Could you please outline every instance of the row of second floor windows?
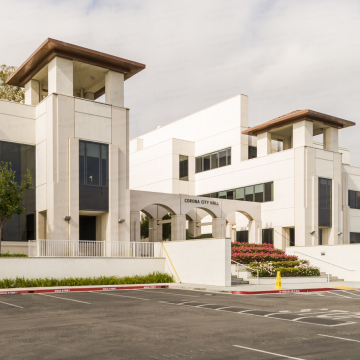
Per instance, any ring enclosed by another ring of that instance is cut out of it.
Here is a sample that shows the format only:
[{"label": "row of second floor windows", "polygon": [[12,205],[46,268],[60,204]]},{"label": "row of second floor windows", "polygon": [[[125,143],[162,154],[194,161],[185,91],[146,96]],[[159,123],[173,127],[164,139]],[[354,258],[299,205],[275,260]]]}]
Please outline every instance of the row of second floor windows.
[{"label": "row of second floor windows", "polygon": [[211,153],[196,157],[195,164],[195,172],[197,173],[229,165],[231,165],[231,147],[224,149]]},{"label": "row of second floor windows", "polygon": [[350,190],[348,192],[348,206],[353,209],[360,209],[360,191],[356,191]]},{"label": "row of second floor windows", "polygon": [[236,200],[245,201],[260,202],[264,202],[273,201],[273,182],[266,183],[254,185],[233,189],[206,194],[202,195],[204,197],[208,197],[215,198]]}]

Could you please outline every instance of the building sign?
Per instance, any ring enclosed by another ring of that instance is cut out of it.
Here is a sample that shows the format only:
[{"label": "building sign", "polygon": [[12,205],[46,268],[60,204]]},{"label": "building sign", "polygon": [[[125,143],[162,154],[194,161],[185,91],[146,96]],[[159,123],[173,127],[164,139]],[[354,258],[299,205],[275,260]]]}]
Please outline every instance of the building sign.
[{"label": "building sign", "polygon": [[192,199],[186,198],[184,200],[185,203],[193,203],[205,205],[215,205],[219,206],[219,202],[218,201],[210,200],[201,199],[203,200],[196,199]]}]

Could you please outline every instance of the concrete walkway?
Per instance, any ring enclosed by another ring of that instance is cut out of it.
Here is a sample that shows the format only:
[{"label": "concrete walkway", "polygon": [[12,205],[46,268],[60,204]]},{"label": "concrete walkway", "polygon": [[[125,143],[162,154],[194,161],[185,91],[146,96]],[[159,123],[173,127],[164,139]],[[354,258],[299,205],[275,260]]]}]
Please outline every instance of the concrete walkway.
[{"label": "concrete walkway", "polygon": [[[267,291],[275,289],[275,278],[273,285],[251,285],[247,284],[237,285],[226,287],[216,286],[197,284],[193,284],[175,283],[169,284],[169,288],[178,289],[198,290],[214,292],[221,292],[230,293],[234,291]],[[343,287],[350,288],[360,288],[360,282],[354,282],[338,281],[340,282],[318,283],[290,284],[286,284],[282,286],[283,290],[300,289],[330,288],[336,287],[343,288]]]}]

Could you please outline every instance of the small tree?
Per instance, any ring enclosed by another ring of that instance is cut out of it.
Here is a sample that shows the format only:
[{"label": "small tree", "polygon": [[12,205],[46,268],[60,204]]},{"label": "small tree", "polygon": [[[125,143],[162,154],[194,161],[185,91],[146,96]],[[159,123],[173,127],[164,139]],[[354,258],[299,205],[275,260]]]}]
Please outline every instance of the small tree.
[{"label": "small tree", "polygon": [[7,163],[1,162],[0,165],[0,253],[1,251],[1,241],[2,231],[7,222],[12,219],[15,214],[19,215],[24,212],[23,201],[23,192],[27,189],[32,185],[30,171],[28,170],[23,178],[20,187],[15,180],[15,171],[12,170],[11,163]]},{"label": "small tree", "polygon": [[23,88],[6,84],[6,81],[11,74],[16,70],[16,67],[3,64],[4,65],[0,65],[0,99],[3,99],[17,102],[24,103],[24,99],[25,97]]},{"label": "small tree", "polygon": [[142,217],[140,223],[141,237],[142,239],[149,238],[149,219],[146,215],[145,217]]}]

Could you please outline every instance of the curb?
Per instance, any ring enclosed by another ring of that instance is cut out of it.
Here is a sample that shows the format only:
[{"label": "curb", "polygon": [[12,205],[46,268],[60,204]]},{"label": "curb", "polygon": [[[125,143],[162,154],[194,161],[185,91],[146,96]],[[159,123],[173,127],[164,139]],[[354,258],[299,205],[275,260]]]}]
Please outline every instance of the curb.
[{"label": "curb", "polygon": [[250,295],[263,294],[270,293],[268,294],[275,293],[290,293],[309,292],[329,291],[333,291],[340,290],[342,289],[332,288],[310,288],[306,289],[291,289],[285,290],[287,289],[281,290],[274,290],[254,291],[232,291],[232,294],[239,295]]},{"label": "curb", "polygon": [[168,288],[170,285],[153,285],[145,286],[147,285],[138,286],[122,286],[100,287],[84,287],[78,288],[80,287],[57,288],[53,288],[32,290],[31,289],[27,290],[16,290],[0,291],[0,295],[26,294],[31,293],[58,293],[69,292],[92,291],[105,291],[124,290],[139,289],[162,288]]}]

